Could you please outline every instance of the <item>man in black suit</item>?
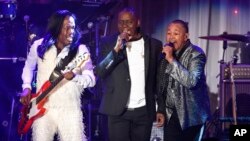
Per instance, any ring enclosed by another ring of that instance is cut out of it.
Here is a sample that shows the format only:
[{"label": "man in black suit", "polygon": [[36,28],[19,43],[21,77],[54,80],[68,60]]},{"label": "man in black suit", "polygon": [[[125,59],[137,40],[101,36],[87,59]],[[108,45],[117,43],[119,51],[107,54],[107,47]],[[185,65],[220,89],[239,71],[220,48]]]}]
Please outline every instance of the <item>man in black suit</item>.
[{"label": "man in black suit", "polygon": [[102,61],[96,66],[95,71],[98,76],[103,79],[104,88],[104,93],[99,111],[104,114],[108,115],[109,137],[110,141],[149,141],[150,139],[151,130],[153,121],[156,119],[158,126],[162,126],[164,122],[164,113],[165,109],[164,104],[158,104],[158,110],[156,115],[156,105],[155,101],[156,97],[156,78],[157,66],[159,63],[159,57],[161,52],[162,44],[160,41],[145,35],[140,32],[140,22],[133,8],[125,8],[118,15],[118,24],[119,33],[113,36],[108,37],[101,42],[100,45],[101,52],[103,56]]}]

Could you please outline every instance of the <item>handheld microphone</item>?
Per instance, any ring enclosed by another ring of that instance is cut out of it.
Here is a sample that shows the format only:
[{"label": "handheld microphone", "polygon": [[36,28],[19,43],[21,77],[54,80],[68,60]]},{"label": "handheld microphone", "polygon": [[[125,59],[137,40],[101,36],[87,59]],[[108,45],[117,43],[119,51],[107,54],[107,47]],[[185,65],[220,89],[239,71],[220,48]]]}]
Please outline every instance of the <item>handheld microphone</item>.
[{"label": "handheld microphone", "polygon": [[94,25],[94,23],[92,22],[88,22],[87,27],[89,28],[87,29],[92,29]]},{"label": "handheld microphone", "polygon": [[122,43],[121,48],[124,49],[126,48],[126,43],[127,43],[126,39],[122,39]]},{"label": "handheld microphone", "polygon": [[[167,46],[172,47],[170,48],[174,48],[174,43],[173,42],[169,42],[165,44],[164,44],[163,48]],[[162,58],[165,58],[165,55],[167,54],[163,53],[161,55]]]},{"label": "handheld microphone", "polygon": [[29,15],[25,15],[23,18],[23,20],[27,23],[28,22],[30,18]]},{"label": "handheld microphone", "polygon": [[174,48],[174,43],[172,42],[168,42],[170,43],[166,43],[164,46],[164,47],[167,46],[171,46],[169,47]]}]

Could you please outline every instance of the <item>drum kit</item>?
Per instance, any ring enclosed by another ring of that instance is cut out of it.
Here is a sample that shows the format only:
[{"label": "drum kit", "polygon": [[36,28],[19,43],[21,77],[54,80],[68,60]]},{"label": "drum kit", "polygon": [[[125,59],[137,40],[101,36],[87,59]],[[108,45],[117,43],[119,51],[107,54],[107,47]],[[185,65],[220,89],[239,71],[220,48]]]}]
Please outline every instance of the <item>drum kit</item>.
[{"label": "drum kit", "polygon": [[[243,123],[250,122],[250,121],[249,117],[247,120],[247,116],[242,114],[243,113],[236,109],[240,107],[242,108],[246,105],[240,104],[244,102],[238,102],[240,101],[239,96],[243,96],[242,95],[237,93],[245,90],[242,86],[249,84],[248,80],[250,77],[249,73],[248,73],[250,69],[250,65],[241,63],[242,64],[236,64],[238,59],[238,58],[235,54],[232,58],[232,60],[226,63],[224,61],[224,57],[225,51],[227,47],[227,41],[237,41],[241,43],[245,44],[245,46],[249,46],[250,42],[250,32],[244,35],[238,34],[227,34],[225,31],[223,34],[210,36],[202,36],[198,38],[209,40],[219,41],[223,41],[223,56],[221,61],[219,61],[220,65],[220,85],[219,83],[220,91],[220,115],[219,119],[221,123],[221,129],[223,133],[228,127],[231,124],[238,125],[236,124]],[[227,113],[226,106],[229,110],[230,114]],[[231,99],[231,106],[229,100],[227,99]],[[236,86],[238,86],[237,88],[236,90]],[[229,90],[227,89],[230,88]]]},{"label": "drum kit", "polygon": [[[7,30],[5,25],[9,25],[9,22],[15,19],[16,17],[17,6],[17,2],[14,0],[0,0],[0,30],[2,34],[3,34],[5,30]],[[0,57],[0,60],[12,60],[13,62],[20,61],[24,61],[25,59],[26,58],[18,57]],[[2,37],[3,39],[3,36]]]},{"label": "drum kit", "polygon": [[[220,63],[224,63],[224,59],[225,51],[226,50],[228,45],[227,42],[228,41],[236,41],[246,44],[246,46],[248,46],[250,42],[250,32],[248,32],[248,33],[244,35],[240,34],[228,34],[227,32],[223,32],[225,33],[218,35],[206,36],[202,36],[198,38],[209,40],[219,41],[223,41],[223,56],[221,61],[220,62]],[[234,57],[237,57],[235,54]]]},{"label": "drum kit", "polygon": [[13,20],[16,16],[17,5],[15,1],[5,0],[1,1],[3,0],[0,0],[0,20],[4,20],[8,19]]}]

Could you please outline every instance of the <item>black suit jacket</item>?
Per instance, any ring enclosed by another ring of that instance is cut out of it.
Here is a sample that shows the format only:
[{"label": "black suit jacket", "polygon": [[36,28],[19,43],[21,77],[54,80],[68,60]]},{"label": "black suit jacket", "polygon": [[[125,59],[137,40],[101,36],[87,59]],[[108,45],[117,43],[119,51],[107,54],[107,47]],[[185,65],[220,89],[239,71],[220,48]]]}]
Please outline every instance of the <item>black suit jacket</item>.
[{"label": "black suit jacket", "polygon": [[[100,105],[99,112],[108,115],[118,115],[122,114],[127,105],[130,92],[131,85],[128,62],[125,48],[117,53],[114,50],[116,43],[118,35],[114,35],[106,38],[100,42],[100,51],[102,55],[100,63],[95,68],[96,75],[103,79],[103,87],[104,95],[102,96],[102,100]],[[143,36],[145,50],[144,48],[145,70],[145,81],[146,105],[149,115],[153,121],[155,119],[156,109],[155,111],[156,87],[156,79],[157,67],[159,63],[159,59],[161,51],[162,45],[160,41],[155,39],[148,36]],[[166,109],[160,107],[160,112]],[[163,105],[159,106],[162,107]]]}]

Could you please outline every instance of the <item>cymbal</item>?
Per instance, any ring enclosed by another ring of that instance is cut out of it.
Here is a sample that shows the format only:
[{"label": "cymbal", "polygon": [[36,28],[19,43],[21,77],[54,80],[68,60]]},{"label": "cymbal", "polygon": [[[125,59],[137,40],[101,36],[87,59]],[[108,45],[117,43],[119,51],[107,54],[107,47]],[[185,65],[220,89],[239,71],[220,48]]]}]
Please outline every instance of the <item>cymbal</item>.
[{"label": "cymbal", "polygon": [[238,34],[220,34],[222,35],[212,36],[202,36],[198,38],[210,40],[227,41],[229,40],[234,41],[238,41],[243,42],[250,43],[250,36]]},{"label": "cymbal", "polygon": [[250,36],[238,34],[227,34],[222,36],[225,36],[223,37],[229,40],[237,41],[249,43],[250,41]]},{"label": "cymbal", "polygon": [[214,35],[216,36],[202,36],[198,38],[210,40],[215,40],[224,41],[225,40],[226,42],[226,39],[221,36],[223,35],[216,35],[218,36]]}]

